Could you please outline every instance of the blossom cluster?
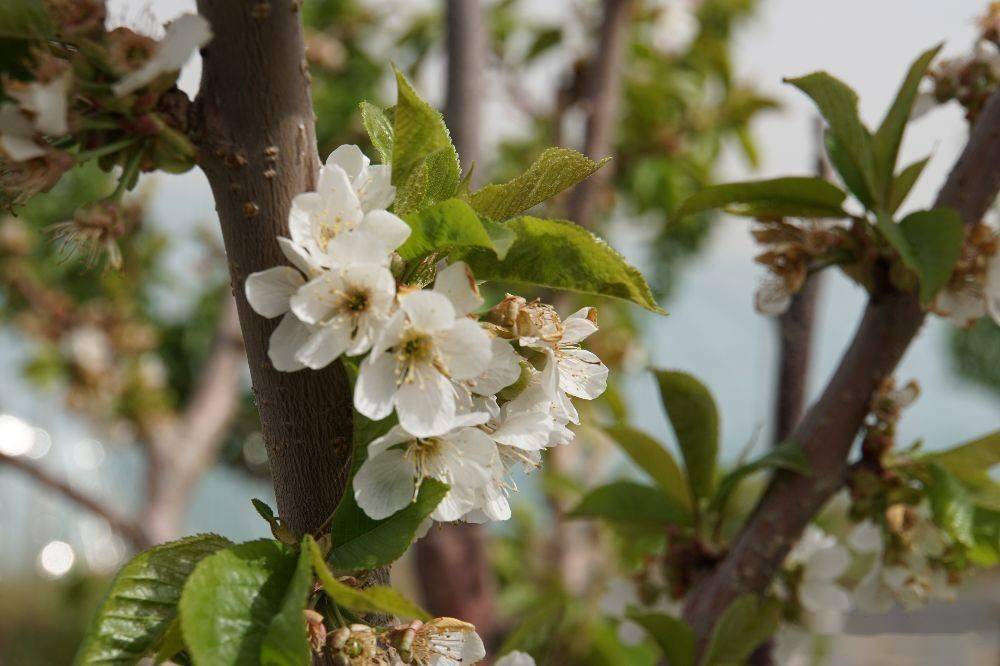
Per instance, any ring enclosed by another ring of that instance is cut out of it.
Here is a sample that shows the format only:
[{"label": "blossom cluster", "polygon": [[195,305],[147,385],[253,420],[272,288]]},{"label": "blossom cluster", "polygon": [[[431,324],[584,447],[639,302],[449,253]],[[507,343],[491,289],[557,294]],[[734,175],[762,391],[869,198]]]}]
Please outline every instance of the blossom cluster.
[{"label": "blossom cluster", "polygon": [[353,398],[355,410],[372,421],[395,415],[399,423],[368,446],[367,458],[354,477],[353,488],[358,505],[374,520],[388,517],[414,501],[425,478],[447,483],[450,489],[430,517],[440,521],[506,520],[511,515],[507,495],[513,488],[512,471],[538,467],[542,450],[573,440],[568,425],[580,422],[571,398],[594,399],[605,390],[608,371],[603,362],[578,344],[597,330],[595,309],[587,307],[562,320],[551,306],[511,295],[480,316],[483,300],[468,264],[440,262],[430,289],[399,282],[401,259],[396,251],[410,237],[410,226],[388,210],[395,196],[389,165],[373,165],[357,146],[345,145],[332,152],[320,172],[317,190],[298,195],[292,202],[288,236],[277,240],[290,265],[276,266],[249,276],[244,286],[249,303],[259,315],[281,319],[270,338],[269,357],[276,370],[320,369],[345,356],[359,359]]}]

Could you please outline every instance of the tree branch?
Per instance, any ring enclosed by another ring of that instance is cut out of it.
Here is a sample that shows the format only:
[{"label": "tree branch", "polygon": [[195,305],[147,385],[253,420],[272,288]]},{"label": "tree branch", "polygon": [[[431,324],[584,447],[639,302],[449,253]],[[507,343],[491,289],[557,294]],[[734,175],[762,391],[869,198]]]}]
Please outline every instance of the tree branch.
[{"label": "tree branch", "polygon": [[40,467],[19,457],[0,452],[0,462],[19,470],[31,477],[40,484],[94,514],[106,520],[112,528],[128,539],[136,550],[142,550],[150,544],[140,525],[127,518],[119,515],[113,510],[91,497],[75,489],[67,483],[50,475]]},{"label": "tree branch", "polygon": [[[592,55],[586,82],[586,90],[583,100],[588,117],[585,153],[593,159],[602,159],[613,151],[616,125],[628,37],[630,0],[604,0],[604,8],[597,51]],[[576,186],[571,194],[568,212],[568,218],[585,227],[592,227],[596,200],[610,176],[612,167],[610,164]]]},{"label": "tree branch", "polygon": [[192,489],[212,463],[237,413],[240,391],[239,380],[246,358],[237,317],[235,301],[227,296],[220,309],[214,338],[206,360],[201,366],[195,387],[180,417],[152,442],[149,448],[149,464],[146,507],[143,513],[147,533],[155,544],[176,538],[179,534]]},{"label": "tree branch", "polygon": [[288,234],[287,220],[292,196],[315,186],[318,169],[313,111],[297,0],[274,0],[261,6],[239,0],[198,0],[199,12],[210,21],[215,37],[205,50],[201,88],[194,106],[194,126],[198,128],[199,162],[209,179],[218,210],[235,298],[272,472],[279,513],[297,535],[318,529],[337,505],[345,486],[351,457],[352,429],[351,392],[343,366],[337,362],[322,370],[286,373],[275,370],[267,357],[269,336],[278,323],[255,314],[246,301],[243,285],[248,274],[285,263],[275,237]]},{"label": "tree branch", "polygon": [[485,81],[487,45],[487,35],[479,0],[447,0],[446,5],[447,95],[444,115],[454,144],[466,171],[480,160],[482,107],[483,97],[486,91]]},{"label": "tree branch", "polygon": [[[790,436],[803,447],[813,472],[807,476],[784,472],[777,474],[720,566],[693,590],[687,601],[684,614],[703,647],[715,623],[731,602],[744,593],[763,593],[806,525],[844,482],[849,452],[865,417],[875,388],[892,373],[926,317],[915,295],[894,291],[887,285],[872,295],[856,334],[823,394]],[[935,206],[955,208],[967,224],[977,223],[993,203],[1000,187],[1000,91],[989,100],[962,154],[937,197]]]}]

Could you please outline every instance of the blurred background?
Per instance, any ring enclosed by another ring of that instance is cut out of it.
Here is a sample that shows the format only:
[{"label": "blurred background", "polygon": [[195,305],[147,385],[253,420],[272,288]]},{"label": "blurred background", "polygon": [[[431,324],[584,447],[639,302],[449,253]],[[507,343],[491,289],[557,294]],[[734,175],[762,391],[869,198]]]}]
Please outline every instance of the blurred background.
[{"label": "blurred background", "polygon": [[[776,320],[755,313],[753,295],[763,275],[746,220],[707,215],[668,225],[672,210],[689,192],[718,181],[816,172],[817,124],[810,102],[781,79],[825,68],[857,89],[863,119],[877,123],[912,58],[942,40],[944,59],[970,54],[987,3],[975,0],[928,1],[688,0],[625,3],[625,42],[619,60],[604,51],[608,2],[503,0],[483,2],[480,121],[462,163],[473,153],[480,184],[521,171],[545,146],[557,144],[615,156],[605,176],[590,194],[593,224],[650,278],[667,318],[607,304],[595,350],[615,369],[616,383],[590,416],[598,420],[610,413],[669,442],[672,438],[646,367],[687,369],[710,386],[721,409],[725,461],[777,438],[774,414],[780,342]],[[134,232],[121,240],[124,270],[88,269],[80,258],[62,258],[44,230],[71,217],[76,207],[114,188],[108,174],[85,168],[0,223],[0,534],[0,664],[67,664],[108,578],[139,545],[191,533],[215,532],[240,541],[269,534],[248,500],[255,496],[273,504],[265,454],[228,296],[228,283],[211,193],[202,173],[145,176],[127,201]],[[444,3],[426,1],[304,0],[321,156],[343,142],[368,146],[355,110],[362,99],[390,106],[394,92],[390,61],[408,73],[422,94],[443,110],[448,98],[448,49]],[[968,332],[931,317],[896,376],[919,381],[922,396],[901,422],[900,442],[942,449],[1000,427],[1000,329],[986,318]],[[509,635],[515,617],[537,610],[539,594],[554,576],[542,538],[568,500],[603,480],[635,473],[606,440],[583,427],[578,452],[541,478],[525,479],[511,520],[485,537],[495,623]],[[1000,664],[1000,584],[989,574],[966,585],[959,601],[909,614],[851,618],[846,634],[816,652],[829,663]],[[838,273],[825,275],[819,287],[807,395],[816,395],[848,342],[866,297],[862,290]],[[932,154],[932,160],[904,208],[928,206],[968,135],[962,107],[952,104],[935,109],[912,126],[903,145],[902,164]],[[110,1],[111,21],[159,37],[163,23],[195,8],[193,0]],[[595,101],[584,75],[604,60],[613,67],[611,139],[595,144],[585,118]],[[426,564],[418,553],[394,567],[394,581],[426,597]],[[584,594],[596,598],[616,572],[615,555],[588,562]],[[601,663],[641,664],[646,656],[615,646]],[[194,96],[201,66],[196,56],[184,69],[179,87]],[[591,626],[595,645],[615,640]],[[558,212],[571,216],[575,201],[559,201]],[[538,610],[537,626],[553,620]]]}]

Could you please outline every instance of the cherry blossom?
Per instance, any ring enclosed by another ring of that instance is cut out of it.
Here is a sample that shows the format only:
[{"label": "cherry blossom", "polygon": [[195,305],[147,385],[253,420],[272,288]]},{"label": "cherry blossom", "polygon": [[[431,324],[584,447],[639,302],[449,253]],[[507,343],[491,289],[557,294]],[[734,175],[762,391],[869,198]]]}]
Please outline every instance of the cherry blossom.
[{"label": "cherry blossom", "polygon": [[813,633],[826,634],[836,634],[842,631],[844,614],[851,608],[851,599],[848,593],[837,581],[845,572],[850,562],[849,553],[835,538],[813,525],[809,525],[800,540],[787,557],[786,564],[799,570],[801,577],[796,590],[797,597],[805,613],[804,623]]},{"label": "cherry blossom", "polygon": [[119,97],[135,92],[155,80],[163,74],[179,71],[194,51],[206,45],[212,38],[211,28],[203,17],[193,14],[184,14],[166,26],[166,34],[158,44],[153,56],[138,69],[129,73],[112,86],[113,93]]}]

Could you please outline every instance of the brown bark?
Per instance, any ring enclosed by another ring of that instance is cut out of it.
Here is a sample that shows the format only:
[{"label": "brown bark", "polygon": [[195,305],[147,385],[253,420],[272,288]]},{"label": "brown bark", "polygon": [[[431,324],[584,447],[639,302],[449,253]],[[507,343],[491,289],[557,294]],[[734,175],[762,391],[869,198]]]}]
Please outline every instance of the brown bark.
[{"label": "brown bark", "polygon": [[486,92],[485,65],[488,44],[482,9],[479,0],[447,0],[446,5],[447,94],[444,115],[454,144],[462,162],[463,170],[467,172],[480,160],[482,115],[482,102]]},{"label": "brown bark", "polygon": [[[588,116],[585,153],[593,159],[601,159],[613,152],[618,108],[621,95],[622,78],[628,41],[630,0],[604,0],[604,7],[597,51],[592,55],[586,80],[583,104]],[[576,223],[588,228],[592,226],[598,197],[604,188],[614,165],[608,165],[575,187],[571,195],[567,216]]]},{"label": "brown bark", "polygon": [[206,361],[200,369],[196,387],[176,422],[168,425],[151,443],[148,450],[147,499],[142,515],[145,531],[152,543],[160,543],[179,538],[193,489],[213,462],[237,413],[240,393],[239,378],[246,361],[234,300],[227,297],[220,312],[214,338]]},{"label": "brown bark", "polygon": [[[719,567],[691,592],[685,607],[685,618],[694,630],[702,648],[718,618],[734,599],[745,593],[763,593],[806,525],[844,482],[848,455],[868,410],[871,395],[884,378],[891,374],[920,328],[925,315],[914,294],[894,291],[885,280],[872,296],[853,339],[825,390],[790,436],[807,454],[812,472],[807,476],[781,472],[776,476]],[[980,117],[963,152],[935,201],[935,205],[954,208],[968,225],[978,222],[995,200],[1000,183],[1000,92],[994,93]]]},{"label": "brown bark", "polygon": [[248,274],[285,263],[275,238],[288,233],[287,220],[292,196],[315,186],[318,164],[312,108],[298,0],[273,0],[263,6],[237,0],[198,0],[199,12],[210,21],[215,36],[204,52],[202,80],[194,111],[200,151],[199,163],[211,184],[221,225],[234,293],[271,468],[279,514],[298,535],[318,529],[337,505],[347,479],[351,449],[351,396],[346,374],[339,362],[319,371],[278,372],[267,358],[268,339],[278,320],[263,319],[248,306],[243,285]]},{"label": "brown bark", "polygon": [[50,475],[40,467],[20,457],[9,455],[0,451],[0,463],[15,468],[28,475],[41,485],[107,521],[112,528],[126,538],[136,550],[142,550],[150,544],[141,526],[129,518],[120,515],[108,506],[92,497],[77,490],[67,483]]}]

